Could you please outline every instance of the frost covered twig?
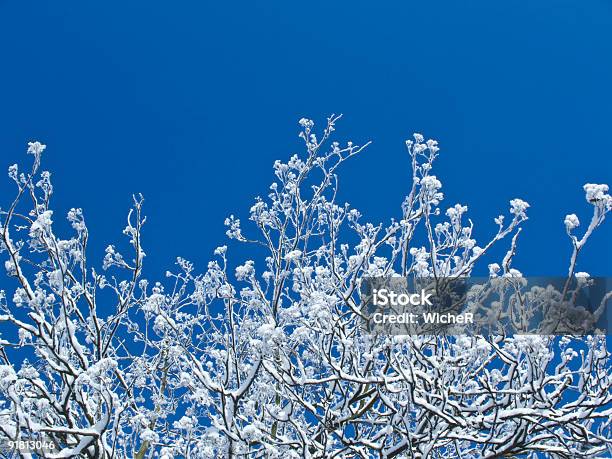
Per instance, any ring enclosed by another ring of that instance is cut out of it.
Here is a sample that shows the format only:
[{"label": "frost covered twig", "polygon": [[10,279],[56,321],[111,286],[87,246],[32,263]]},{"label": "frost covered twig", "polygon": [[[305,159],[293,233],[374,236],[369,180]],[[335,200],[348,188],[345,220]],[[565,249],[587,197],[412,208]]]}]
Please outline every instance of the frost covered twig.
[{"label": "frost covered twig", "polygon": [[[467,277],[495,244],[505,243],[510,248],[502,261],[489,264],[490,276],[522,277],[512,264],[529,204],[517,198],[510,201],[509,215],[495,218],[497,227],[490,239],[479,245],[474,237],[474,223],[466,219],[467,207],[458,203],[443,211],[442,182],[432,172],[439,150],[436,142],[417,134],[407,144],[413,180],[397,218],[386,224],[369,224],[354,208],[337,200],[339,166],[366,147],[331,141],[338,117],[332,116],[319,136],[310,120],[300,119],[304,153],[274,164],[275,179],[266,195],[251,206],[246,227],[237,216],[226,219],[228,237],[235,242],[264,248],[265,256],[237,262],[226,245],[218,248],[203,275],[181,257],[162,283],[143,279],[143,199],[136,196],[125,230],[129,257],[120,246],[108,245],[101,275],[87,260],[88,231],[81,209],[72,209],[68,215],[74,234],[61,237],[53,228],[51,174],[39,171],[44,145],[30,143],[35,165],[26,174],[11,166],[8,174],[18,187],[15,200],[1,215],[1,248],[12,287],[0,294],[2,345],[0,372],[0,439],[45,436],[61,447],[48,457],[135,458],[159,457],[410,458],[490,458],[545,454],[554,458],[605,457],[610,454],[611,380],[609,351],[604,337],[495,336],[381,336],[364,333],[361,288],[363,278],[384,276]],[[578,217],[569,214],[564,221],[574,249],[564,296],[573,294],[569,282],[585,273],[574,273],[577,255],[592,232],[602,224],[611,202],[606,185],[585,185],[586,198],[594,207],[594,216],[582,239],[574,235]]]}]

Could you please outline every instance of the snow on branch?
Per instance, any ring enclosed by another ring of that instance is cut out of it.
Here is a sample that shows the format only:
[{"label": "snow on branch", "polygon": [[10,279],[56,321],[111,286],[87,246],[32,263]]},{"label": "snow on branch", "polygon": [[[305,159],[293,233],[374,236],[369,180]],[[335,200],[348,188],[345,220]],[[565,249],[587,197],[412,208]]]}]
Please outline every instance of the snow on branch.
[{"label": "snow on branch", "polygon": [[[439,153],[437,142],[416,134],[406,144],[412,175],[408,193],[395,219],[387,224],[372,224],[347,203],[337,202],[338,178],[343,162],[364,152],[365,146],[331,140],[339,117],[331,116],[320,133],[310,119],[299,120],[303,153],[273,164],[274,179],[265,196],[257,199],[243,219],[232,215],[225,220],[230,247],[220,246],[202,274],[189,261],[179,258],[164,280],[150,282],[143,277],[143,197],[136,196],[124,231],[127,241],[109,245],[101,264],[87,259],[89,232],[82,209],[70,209],[71,234],[59,234],[54,227],[51,173],[39,171],[45,146],[32,141],[27,151],[35,157],[31,169],[22,172],[13,164],[7,173],[16,186],[15,199],[0,210],[0,251],[4,259],[6,289],[0,293],[0,441],[45,436],[59,446],[49,457],[330,458],[495,458],[515,456],[569,458],[612,456],[612,407],[610,355],[605,337],[497,336],[390,336],[366,334],[362,327],[361,281],[368,276],[467,277],[494,245],[506,244],[505,258],[489,265],[490,276],[522,276],[512,264],[530,204],[513,198],[506,213],[481,224],[491,237],[477,242],[467,206],[458,204],[445,208],[442,180],[432,172]],[[581,223],[573,213],[563,221],[573,249],[564,296],[572,294],[570,281],[590,276],[575,272],[577,258],[589,237],[603,222],[612,205],[607,185],[586,184],[584,190],[594,215],[582,235],[576,234]],[[258,246],[250,260],[231,258],[231,243]]]}]

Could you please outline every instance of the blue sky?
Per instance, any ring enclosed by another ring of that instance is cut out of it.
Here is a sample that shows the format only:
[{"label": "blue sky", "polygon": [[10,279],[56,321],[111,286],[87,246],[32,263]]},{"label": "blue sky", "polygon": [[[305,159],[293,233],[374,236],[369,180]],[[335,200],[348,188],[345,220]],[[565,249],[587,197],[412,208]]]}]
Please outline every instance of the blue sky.
[{"label": "blue sky", "polygon": [[[83,207],[93,236],[94,255],[101,257],[105,245],[120,239],[132,192],[145,194],[148,222],[145,235],[150,277],[161,276],[177,256],[189,258],[203,269],[214,248],[224,242],[223,219],[230,213],[244,216],[254,196],[267,192],[273,162],[299,151],[297,120],[305,115],[321,122],[331,113],[344,113],[337,139],[374,142],[364,155],[348,163],[341,182],[342,196],[375,222],[395,217],[409,184],[408,158],[402,141],[416,131],[438,140],[442,149],[436,173],[443,180],[448,206],[460,202],[469,206],[481,240],[495,230],[492,218],[507,210],[509,200],[517,196],[531,202],[531,218],[521,236],[517,267],[534,276],[564,273],[570,250],[562,222],[566,213],[576,212],[586,224],[590,215],[581,187],[587,181],[612,184],[612,59],[612,4],[608,1],[543,1],[325,2],[98,1],[0,1],[0,167],[24,161],[26,141],[37,139],[48,144],[44,163],[54,174],[57,210],[63,215],[71,207]],[[600,275],[612,275],[611,222],[607,222],[584,251],[578,269]],[[8,204],[9,181],[0,179],[1,206]]]}]

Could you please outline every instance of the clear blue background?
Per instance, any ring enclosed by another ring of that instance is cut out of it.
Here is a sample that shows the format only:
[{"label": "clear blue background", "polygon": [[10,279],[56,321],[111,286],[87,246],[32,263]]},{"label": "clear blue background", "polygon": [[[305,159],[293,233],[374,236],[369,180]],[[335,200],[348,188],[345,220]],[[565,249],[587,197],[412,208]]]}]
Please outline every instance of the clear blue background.
[{"label": "clear blue background", "polygon": [[[438,140],[442,149],[436,173],[443,181],[449,207],[458,201],[468,205],[481,241],[496,230],[492,218],[507,210],[510,198],[522,197],[531,203],[531,219],[525,224],[516,266],[533,276],[565,273],[570,250],[562,221],[566,213],[577,212],[585,225],[590,215],[581,187],[586,181],[612,183],[612,5],[608,0],[371,2],[203,1],[0,1],[0,166],[24,162],[26,141],[37,139],[48,144],[44,161],[56,184],[56,206],[62,217],[70,207],[83,207],[93,236],[94,255],[101,258],[105,244],[119,240],[132,193],[143,192],[149,219],[145,235],[150,277],[161,276],[177,256],[188,257],[204,269],[214,247],[224,242],[223,219],[232,212],[244,218],[254,196],[266,193],[273,161],[300,151],[297,120],[305,115],[322,123],[329,113],[345,113],[337,132],[338,140],[375,141],[363,156],[348,163],[341,184],[344,197],[375,222],[395,217],[409,184],[408,158],[402,141],[416,131]],[[577,269],[612,276],[611,221],[606,222],[585,250]],[[7,178],[0,181],[1,206],[7,206],[13,191]]]}]

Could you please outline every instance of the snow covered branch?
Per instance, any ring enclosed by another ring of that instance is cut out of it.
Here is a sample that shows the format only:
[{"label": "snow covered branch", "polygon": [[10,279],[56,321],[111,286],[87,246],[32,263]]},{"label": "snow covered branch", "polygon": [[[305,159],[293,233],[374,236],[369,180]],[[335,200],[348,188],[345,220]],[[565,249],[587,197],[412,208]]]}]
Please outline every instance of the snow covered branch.
[{"label": "snow covered branch", "polygon": [[[39,170],[45,146],[37,142],[28,145],[35,162],[26,173],[11,165],[8,176],[16,183],[16,198],[0,213],[1,247],[9,287],[0,293],[0,440],[49,437],[60,447],[47,457],[334,458],[496,458],[517,456],[567,458],[612,456],[612,381],[610,353],[604,336],[390,336],[367,334],[361,325],[364,314],[360,289],[364,277],[467,277],[496,244],[507,244],[507,256],[489,266],[490,276],[522,276],[512,264],[529,204],[519,198],[511,200],[507,215],[497,216],[489,239],[478,243],[465,205],[457,204],[443,210],[442,183],[432,170],[440,148],[419,134],[406,143],[413,176],[397,218],[386,224],[368,223],[357,210],[337,199],[339,169],[345,161],[363,152],[366,146],[331,141],[338,117],[332,116],[318,135],[311,120],[300,119],[303,154],[274,164],[274,183],[251,207],[245,224],[232,214],[225,222],[230,243],[253,245],[253,259],[240,261],[230,256],[231,247],[219,246],[204,273],[198,274],[190,262],[180,258],[164,281],[150,282],[143,277],[143,198],[136,195],[124,232],[128,243],[108,246],[100,272],[87,259],[89,232],[81,208],[67,213],[73,234],[61,237],[53,228],[51,173]],[[585,194],[594,216],[581,238],[575,234],[579,221],[573,213],[564,219],[573,250],[563,297],[572,295],[571,280],[588,279],[587,273],[575,273],[576,259],[590,235],[602,224],[612,205],[607,185],[586,184]]]}]

